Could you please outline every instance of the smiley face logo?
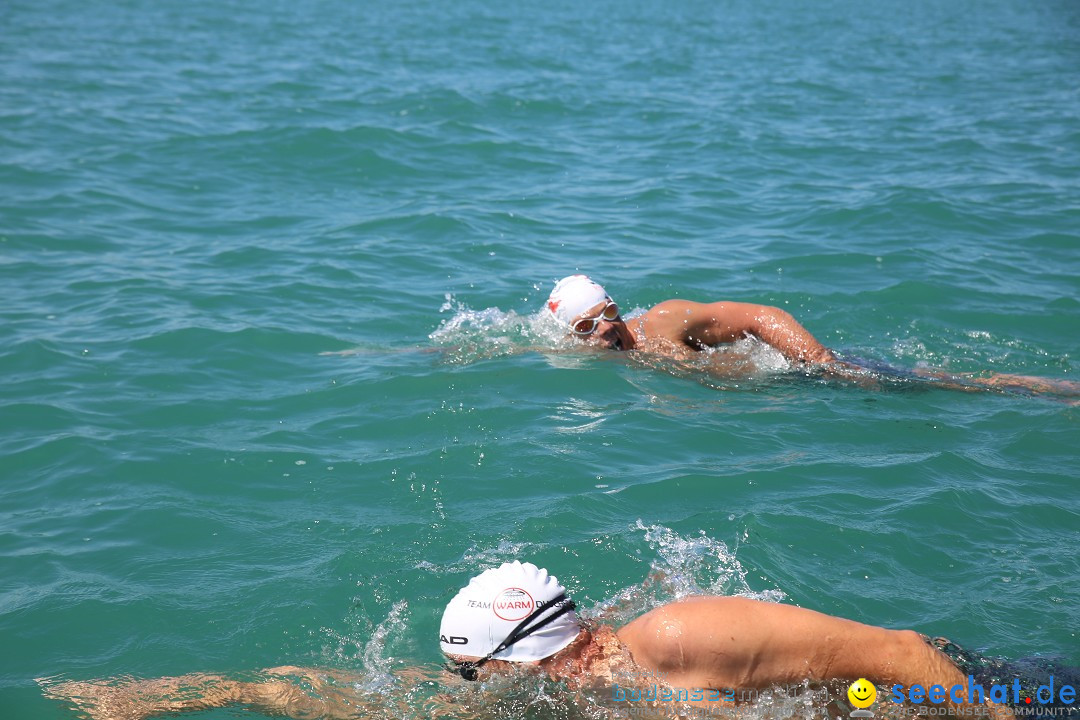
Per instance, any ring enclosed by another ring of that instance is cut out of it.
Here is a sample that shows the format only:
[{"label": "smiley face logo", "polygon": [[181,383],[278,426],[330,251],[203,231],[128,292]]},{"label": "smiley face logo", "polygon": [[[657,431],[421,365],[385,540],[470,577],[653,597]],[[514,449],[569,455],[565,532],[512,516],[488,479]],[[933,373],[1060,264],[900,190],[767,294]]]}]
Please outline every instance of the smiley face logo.
[{"label": "smiley face logo", "polygon": [[864,678],[860,678],[849,686],[847,693],[849,701],[857,708],[864,709],[868,707],[874,703],[876,699],[876,687]]}]

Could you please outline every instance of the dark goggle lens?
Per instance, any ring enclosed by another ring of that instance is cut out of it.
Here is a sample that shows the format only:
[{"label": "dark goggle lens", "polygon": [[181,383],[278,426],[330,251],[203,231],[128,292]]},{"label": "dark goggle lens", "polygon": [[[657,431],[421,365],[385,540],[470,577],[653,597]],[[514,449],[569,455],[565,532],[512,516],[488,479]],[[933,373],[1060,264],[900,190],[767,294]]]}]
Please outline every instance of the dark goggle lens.
[{"label": "dark goggle lens", "polygon": [[472,682],[478,680],[478,672],[479,666],[471,662],[452,662],[444,665],[445,669],[453,674],[461,676],[464,680]]}]

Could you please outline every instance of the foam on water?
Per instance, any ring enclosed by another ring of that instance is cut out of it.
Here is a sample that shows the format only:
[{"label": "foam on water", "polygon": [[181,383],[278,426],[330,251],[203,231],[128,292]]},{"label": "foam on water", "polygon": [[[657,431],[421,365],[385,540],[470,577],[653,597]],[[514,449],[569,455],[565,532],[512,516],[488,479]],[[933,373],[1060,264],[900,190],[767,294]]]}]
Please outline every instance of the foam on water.
[{"label": "foam on water", "polygon": [[447,348],[447,361],[453,364],[469,364],[480,360],[540,349],[558,350],[572,347],[572,342],[549,315],[542,311],[529,315],[520,315],[513,311],[504,311],[494,307],[475,311],[463,303],[457,301],[448,293],[439,313],[452,312],[428,337],[438,346]]},{"label": "foam on water", "polygon": [[324,648],[323,654],[328,667],[359,671],[364,679],[354,685],[358,690],[367,693],[392,691],[395,686],[393,671],[401,663],[389,653],[388,645],[403,638],[409,618],[408,601],[401,599],[394,603],[386,617],[374,627],[359,627],[354,635],[343,635],[330,628],[323,628],[319,631],[333,643]]},{"label": "foam on water", "polygon": [[709,537],[703,530],[688,537],[661,525],[645,525],[639,519],[631,529],[636,533],[642,533],[644,540],[657,556],[650,564],[650,571],[642,583],[625,588],[598,605],[596,612],[606,622],[621,625],[654,608],[685,597],[700,595],[742,596],[766,601],[779,602],[787,596],[778,588],[761,591],[753,590],[746,581],[747,572],[731,549],[722,541]]}]

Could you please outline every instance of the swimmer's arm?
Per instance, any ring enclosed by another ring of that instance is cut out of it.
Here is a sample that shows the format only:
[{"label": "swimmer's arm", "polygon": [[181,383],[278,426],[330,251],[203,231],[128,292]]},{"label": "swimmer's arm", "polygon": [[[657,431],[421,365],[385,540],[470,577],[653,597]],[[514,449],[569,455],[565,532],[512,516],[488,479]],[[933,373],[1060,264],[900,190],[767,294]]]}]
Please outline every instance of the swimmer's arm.
[{"label": "swimmer's arm", "polygon": [[[918,634],[872,626],[794,606],[734,597],[690,598],[655,609],[624,627],[618,634],[641,666],[667,673],[667,680],[675,686],[761,689],[789,682],[868,679],[877,686],[880,700],[887,700],[893,685],[921,684],[926,690],[937,684],[947,688],[966,682],[966,677],[940,652],[926,645]],[[1008,718],[1008,711],[1001,706],[993,706],[992,714]]]},{"label": "swimmer's arm", "polygon": [[751,334],[779,351],[789,360],[798,363],[831,363],[836,361],[836,357],[790,314],[779,308],[755,304],[731,302],[701,303],[679,300],[669,300],[654,307],[644,316],[641,327],[647,335],[654,334],[697,348],[736,341]]},{"label": "swimmer's arm", "polygon": [[777,349],[790,361],[802,364],[831,363],[836,361],[835,356],[789,313],[779,308],[761,305],[738,304],[737,314],[743,317],[748,326],[745,332],[749,332],[764,342]]},{"label": "swimmer's arm", "polygon": [[245,686],[251,684],[230,679],[220,675],[198,673],[180,676],[149,679],[124,678],[84,681],[68,681],[56,682],[48,677],[37,680],[47,698],[70,704],[93,720],[139,720],[170,713],[205,710],[244,702]]},{"label": "swimmer's arm", "polygon": [[366,678],[360,674],[283,666],[262,671],[251,680],[239,680],[216,674],[197,673],[165,678],[52,682],[47,679],[38,679],[46,697],[70,703],[93,720],[139,720],[171,713],[197,711],[230,706],[242,706],[263,714],[301,719],[316,717],[331,719],[355,718],[364,708],[363,697],[353,686]]},{"label": "swimmer's arm", "polygon": [[794,606],[736,597],[692,597],[657,608],[630,623],[617,633],[640,665],[666,673],[671,684],[715,688],[763,689],[777,684],[867,678],[876,684],[886,679],[881,658],[882,648],[893,646],[893,632]]},{"label": "swimmer's arm", "polygon": [[[877,703],[893,703],[893,688],[899,685],[908,696],[913,685],[923,687],[923,703],[931,704],[931,691],[943,701],[935,706],[956,710],[966,708],[965,714],[971,715],[971,704],[979,705],[988,717],[998,720],[1013,720],[1013,714],[1007,705],[994,704],[987,700],[977,703],[967,703],[967,678],[945,654],[927,644],[921,635],[909,630],[894,630],[867,625],[802,609],[795,609],[805,615],[803,628],[812,647],[807,652],[816,651],[812,664],[818,680],[841,680],[845,682],[866,678],[876,686]],[[799,632],[800,622],[788,629]],[[958,686],[963,689],[949,692]]]},{"label": "swimmer's arm", "polygon": [[[905,696],[909,696],[913,685],[922,686],[924,696],[923,703],[932,704],[931,693],[945,701],[940,704],[953,710],[968,708],[967,713],[971,713],[970,706],[975,705],[982,707],[990,718],[1001,720],[1011,720],[1015,717],[1008,705],[993,703],[983,696],[980,703],[969,703],[967,695],[967,678],[951,661],[945,654],[927,644],[922,635],[911,631],[898,631],[886,630],[889,636],[879,650],[867,659],[867,672],[860,676],[871,679],[877,687],[878,702],[887,701],[892,702],[893,687],[900,685]],[[851,676],[852,668],[848,668],[847,676]]]},{"label": "swimmer's arm", "polygon": [[914,368],[913,373],[934,382],[939,387],[977,393],[987,387],[1004,392],[1015,391],[1057,396],[1061,400],[1075,404],[1070,398],[1080,397],[1080,382],[1068,380],[1011,374],[992,373],[985,377],[973,374],[950,374],[943,371],[924,368]]}]

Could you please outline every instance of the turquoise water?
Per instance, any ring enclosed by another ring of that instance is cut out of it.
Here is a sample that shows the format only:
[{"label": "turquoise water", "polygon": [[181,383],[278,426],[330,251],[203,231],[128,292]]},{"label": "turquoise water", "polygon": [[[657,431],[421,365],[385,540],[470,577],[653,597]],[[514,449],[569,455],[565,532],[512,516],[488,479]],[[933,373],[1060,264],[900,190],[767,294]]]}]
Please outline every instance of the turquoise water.
[{"label": "turquoise water", "polygon": [[770,370],[736,379],[631,357],[565,351],[535,319],[554,279],[578,270],[595,275],[624,307],[640,310],[669,297],[779,304],[840,353],[896,366],[1076,378],[1080,318],[1080,7],[1070,2],[753,2],[437,3],[128,1],[110,4],[15,0],[0,7],[0,275],[6,295],[0,328],[0,712],[10,718],[73,718],[74,712],[43,697],[33,678],[235,672],[285,663],[362,670],[389,695],[403,696],[390,670],[438,662],[435,633],[442,604],[476,571],[515,557],[549,566],[591,615],[619,621],[686,592],[744,593],[892,627],[912,627],[1003,658],[1038,655],[1080,665],[1078,409],[1059,398],[995,392],[961,393],[906,379],[867,389],[784,369],[761,348],[754,351]]}]

